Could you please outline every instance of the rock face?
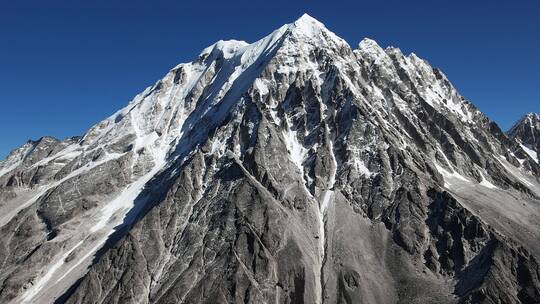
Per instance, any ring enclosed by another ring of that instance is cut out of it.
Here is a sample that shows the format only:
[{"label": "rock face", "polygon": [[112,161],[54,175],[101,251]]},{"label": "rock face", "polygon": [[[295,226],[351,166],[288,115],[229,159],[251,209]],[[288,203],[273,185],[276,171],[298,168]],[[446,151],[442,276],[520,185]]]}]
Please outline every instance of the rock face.
[{"label": "rock face", "polygon": [[529,113],[516,122],[512,127],[507,133],[508,136],[513,139],[516,140],[529,155],[538,162],[539,161],[540,145],[540,115],[535,113]]},{"label": "rock face", "polygon": [[301,303],[540,303],[540,167],[530,155],[455,90],[443,73],[415,55],[403,55],[398,48],[381,49],[373,40],[365,39],[354,49],[311,17],[306,15],[256,42],[220,41],[204,50],[195,61],[174,67],[165,77],[139,95],[129,105],[93,127],[83,137],[60,141],[49,137],[31,142],[14,151],[0,165],[0,236],[0,303]]}]

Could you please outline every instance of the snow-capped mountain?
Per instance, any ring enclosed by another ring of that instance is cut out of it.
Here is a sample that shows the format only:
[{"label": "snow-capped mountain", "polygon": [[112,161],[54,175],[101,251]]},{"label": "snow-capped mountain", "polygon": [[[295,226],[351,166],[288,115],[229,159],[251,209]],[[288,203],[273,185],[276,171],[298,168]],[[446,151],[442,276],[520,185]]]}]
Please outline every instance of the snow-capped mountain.
[{"label": "snow-capped mountain", "polygon": [[540,168],[535,159],[457,92],[443,73],[415,55],[405,55],[397,48],[382,49],[374,40],[364,39],[354,49],[312,17],[305,15],[256,42],[220,41],[203,50],[193,62],[180,64],[118,112],[94,126],[84,136],[61,141],[47,137],[26,143],[0,163],[0,232],[3,240],[0,250],[0,299],[1,303],[308,303],[531,303],[540,302],[540,232]]},{"label": "snow-capped mountain", "polygon": [[538,153],[540,152],[540,115],[533,113],[529,113],[524,116],[512,126],[512,127],[507,133],[510,138],[514,139],[522,146],[523,150],[529,154],[534,160],[539,161]]}]

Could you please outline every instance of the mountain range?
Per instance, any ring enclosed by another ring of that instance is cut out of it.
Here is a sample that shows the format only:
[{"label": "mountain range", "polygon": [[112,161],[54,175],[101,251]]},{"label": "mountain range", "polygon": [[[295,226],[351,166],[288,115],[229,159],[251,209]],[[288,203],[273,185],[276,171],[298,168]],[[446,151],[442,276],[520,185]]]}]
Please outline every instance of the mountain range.
[{"label": "mountain range", "polygon": [[307,14],[253,43],[233,40],[217,42],[203,50],[192,62],[180,64],[114,114],[90,128],[83,136],[60,140],[47,136],[12,151],[0,164],[0,303],[540,303],[540,167],[537,160],[540,147],[540,118],[535,114],[527,115],[506,133],[458,92],[442,72],[414,54],[404,55],[397,47],[381,48],[374,40],[364,39],[354,48]]}]

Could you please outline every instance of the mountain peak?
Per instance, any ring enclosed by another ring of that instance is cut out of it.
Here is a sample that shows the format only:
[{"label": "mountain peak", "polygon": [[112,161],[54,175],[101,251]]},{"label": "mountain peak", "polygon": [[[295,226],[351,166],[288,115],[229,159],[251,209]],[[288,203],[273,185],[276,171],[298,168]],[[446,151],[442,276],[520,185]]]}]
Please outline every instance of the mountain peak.
[{"label": "mountain peak", "polygon": [[365,37],[367,38],[362,39],[358,45],[358,49],[363,52],[368,53],[377,54],[381,54],[385,53],[384,51],[375,40]]},{"label": "mountain peak", "polygon": [[324,24],[319,21],[306,13],[303,14],[303,15],[296,20],[293,24],[297,26],[317,27],[321,27],[325,28]]},{"label": "mountain peak", "polygon": [[281,40],[282,37],[289,35],[299,38],[308,38],[311,40],[320,42],[322,40],[329,39],[342,43],[346,43],[345,41],[326,28],[324,24],[307,14],[304,14],[293,22],[282,26],[256,42],[250,43],[243,41],[231,39],[232,40],[220,40],[213,44],[207,47],[200,53],[199,57],[213,57],[212,54],[218,57],[222,57],[228,59],[242,54],[250,49],[255,50],[262,46],[268,47]]},{"label": "mountain peak", "polygon": [[530,119],[533,121],[540,121],[540,115],[534,112],[530,112],[525,115],[525,118]]},{"label": "mountain peak", "polygon": [[534,112],[530,112],[525,115],[514,124],[507,133],[508,136],[516,141],[521,144],[523,149],[534,159],[538,162],[538,153],[540,150],[540,115]]},{"label": "mountain peak", "polygon": [[301,33],[309,37],[315,36],[324,31],[329,33],[329,30],[318,20],[314,18],[307,14],[304,14],[294,22],[289,25],[290,31],[294,33]]},{"label": "mountain peak", "polygon": [[360,48],[373,47],[380,47],[376,41],[370,38],[366,37],[360,41],[359,46]]},{"label": "mountain peak", "polygon": [[321,22],[307,14],[304,14],[294,22],[290,24],[284,26],[288,26],[288,32],[297,37],[302,37],[312,39],[317,42],[327,41],[331,40],[339,44],[344,44],[348,45],[347,42],[335,34],[331,31]]},{"label": "mountain peak", "polygon": [[528,128],[532,128],[537,127],[540,131],[540,115],[534,112],[529,112],[520,118],[509,131],[510,132],[514,129],[521,126],[525,126]]}]

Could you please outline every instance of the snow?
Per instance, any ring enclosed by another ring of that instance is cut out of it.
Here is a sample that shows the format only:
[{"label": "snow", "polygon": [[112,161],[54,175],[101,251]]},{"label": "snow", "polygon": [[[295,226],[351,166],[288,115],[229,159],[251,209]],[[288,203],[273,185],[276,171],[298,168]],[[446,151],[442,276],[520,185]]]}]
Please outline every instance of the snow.
[{"label": "snow", "polygon": [[322,23],[305,13],[298,19],[294,22],[294,25],[304,33],[307,35],[312,34],[310,35],[316,34],[316,29],[323,27],[324,29],[324,25]]},{"label": "snow", "polygon": [[281,120],[278,115],[277,106],[275,107],[270,106],[269,111],[269,113],[275,125],[279,126],[281,124]]},{"label": "snow", "polygon": [[[107,238],[102,238],[92,248],[86,251],[86,254],[79,258],[68,270],[63,272],[62,276],[55,281],[55,283],[57,283],[61,281],[69,275],[76,268],[89,258],[94,255],[105,242]],[[80,246],[78,243],[75,247],[70,250],[71,252],[76,248]],[[84,240],[79,243],[83,244],[81,243],[87,240],[85,240]]]},{"label": "snow", "polygon": [[[336,179],[337,167],[337,163],[333,149],[333,144],[329,137],[329,133],[328,126],[325,126],[325,130],[328,149],[333,165],[329,173],[329,177],[327,187],[322,196],[319,207],[318,219],[319,223],[319,232],[320,254],[321,261],[320,266],[319,275],[321,276],[321,280],[318,281],[322,285],[322,276],[325,258],[326,256],[326,229],[325,227],[326,223],[327,211],[330,203],[334,195],[333,187],[334,187]],[[322,286],[317,286],[320,288],[318,295],[321,296],[318,303],[322,303],[322,293],[323,291]]]},{"label": "snow", "polygon": [[469,180],[458,172],[452,167],[451,163],[446,156],[446,154],[442,151],[440,147],[438,147],[438,150],[440,154],[445,160],[448,166],[450,167],[452,171],[449,171],[436,162],[434,164],[440,174],[443,175],[444,179],[444,185],[446,188],[450,188],[454,183],[465,182],[470,182]]},{"label": "snow", "polygon": [[496,158],[498,159],[498,161],[502,164],[505,169],[511,174],[525,185],[530,188],[534,188],[536,186],[528,180],[519,169],[514,167],[509,163],[508,163],[504,157],[505,156],[500,156]]},{"label": "snow", "polygon": [[137,137],[136,141],[135,142],[135,151],[139,150],[139,149],[147,147],[153,144],[159,137],[159,135],[155,132],[151,132],[153,133],[142,135],[144,136]]},{"label": "snow", "polygon": [[225,149],[226,145],[227,137],[223,136],[225,137],[215,137],[212,142],[211,149],[211,153],[212,155],[216,155],[218,158],[222,157],[225,153]]},{"label": "snow", "polygon": [[282,132],[287,149],[289,153],[290,158],[300,171],[302,176],[304,175],[303,163],[306,157],[308,151],[298,140],[297,131],[291,131],[287,120],[287,127]]},{"label": "snow", "polygon": [[267,95],[269,92],[268,86],[264,83],[264,80],[259,79],[261,78],[256,78],[254,82],[254,87],[260,92],[261,96]]},{"label": "snow", "polygon": [[34,145],[30,143],[28,143],[13,151],[8,155],[6,159],[0,162],[0,177],[10,172],[19,166],[24,160],[29,153],[33,151]]},{"label": "snow", "polygon": [[533,150],[527,146],[522,144],[520,144],[522,148],[535,162],[539,163],[538,155],[536,151]]},{"label": "snow", "polygon": [[45,274],[35,283],[26,291],[22,297],[22,303],[33,303],[33,299],[42,288],[48,285],[48,282],[56,271],[63,265],[66,258],[78,247],[84,242],[80,241],[74,246],[69,250],[62,255],[55,263],[50,266]]},{"label": "snow", "polygon": [[[300,18],[293,23],[288,25],[289,29],[295,36],[302,37],[306,37],[311,39],[313,43],[319,43],[324,40],[328,37],[333,41],[339,44],[343,44],[348,46],[347,42],[330,31],[320,22],[307,14],[303,14]],[[324,32],[326,35],[321,34]]]},{"label": "snow", "polygon": [[36,194],[29,199],[25,201],[22,202],[10,210],[0,215],[0,227],[2,227],[8,223],[22,210],[31,205],[39,199],[44,193],[51,188],[42,186],[37,189],[36,190],[37,194]]},{"label": "snow", "polygon": [[64,161],[66,160],[70,160],[81,154],[80,146],[77,144],[72,144],[57,153],[53,155],[43,159],[33,164],[31,167],[32,168],[45,165],[55,160],[60,160]]},{"label": "snow", "polygon": [[[201,107],[203,111],[194,115],[218,123],[227,113],[225,108],[215,113],[209,113],[223,104],[232,105],[237,103],[246,86],[251,84],[282,41],[285,34],[293,32],[298,35],[315,35],[321,25],[313,22],[309,16],[305,16],[293,24],[285,25],[268,36],[252,44],[239,41],[220,41],[203,51],[202,55],[209,55],[215,51],[215,56],[222,56],[225,62],[222,70],[217,71],[215,78],[208,80],[204,79],[204,74],[210,67],[206,61],[176,66],[185,74],[180,85],[173,84],[174,70],[158,83],[170,86],[168,95],[162,96],[155,92],[157,84],[136,96],[127,106],[90,129],[84,137],[84,146],[73,145],[55,155],[40,161],[36,166],[55,160],[70,160],[85,152],[89,152],[88,148],[96,149],[103,148],[119,139],[131,134],[135,135],[134,152],[145,148],[145,154],[153,157],[154,167],[129,185],[110,202],[104,202],[100,210],[95,210],[91,225],[86,232],[91,234],[68,249],[59,253],[60,259],[50,262],[44,273],[30,289],[20,298],[26,302],[33,302],[41,291],[64,279],[76,268],[93,255],[106,241],[116,226],[134,220],[126,217],[129,211],[139,207],[134,204],[135,199],[139,197],[146,184],[165,166],[167,151],[182,139],[185,120],[194,109],[184,109],[185,98],[200,81],[205,81],[202,85],[211,89]],[[111,153],[96,161],[84,165],[61,180],[36,189],[36,194],[15,209],[2,216],[2,223],[7,222],[21,210],[33,204],[45,193],[69,179],[86,172],[108,161],[122,156],[122,154]],[[295,131],[286,135],[290,142],[292,160],[301,167],[301,159],[307,150],[302,148],[297,139]],[[0,177],[20,165],[20,161],[11,163],[1,162]],[[64,265],[65,258],[83,245],[90,248],[78,254],[68,265]],[[167,115],[168,124],[164,126],[166,132],[161,135],[155,130]],[[261,81],[254,83],[263,95],[268,93],[268,87]],[[134,163],[140,164],[138,153],[135,153]],[[220,146],[220,140],[214,143]],[[220,149],[213,145],[213,150]],[[55,278],[59,278],[54,282],[50,281]],[[146,159],[141,160],[146,163]]]},{"label": "snow", "polygon": [[359,43],[358,47],[358,51],[363,54],[363,57],[369,58],[373,58],[373,64],[380,64],[384,61],[388,61],[389,59],[383,49],[373,40],[368,38],[365,38]]},{"label": "snow", "polygon": [[22,162],[22,160],[17,162],[16,162],[10,165],[9,167],[3,168],[0,171],[0,177],[1,177],[6,174],[10,172],[19,166]]},{"label": "snow", "polygon": [[[110,202],[104,205],[100,211],[98,211],[99,216],[95,219],[95,224],[88,230],[91,236],[99,232],[104,235],[99,239],[91,250],[87,251],[85,255],[74,262],[75,264],[66,272],[64,272],[58,281],[67,276],[67,274],[92,255],[103,245],[111,234],[115,231],[115,227],[123,223],[131,223],[135,218],[125,218],[129,211],[135,208],[134,202],[149,181],[153,177],[162,169],[165,164],[165,155],[164,150],[154,151],[156,158],[156,164],[150,171],[131,184],[125,189],[114,199]],[[24,294],[22,298],[24,302],[30,303],[33,299],[41,290],[45,286],[50,286],[49,282],[63,264],[64,259],[72,252],[83,243],[82,240],[63,254],[61,259],[49,266],[45,275],[41,277],[36,284]],[[87,171],[103,163],[119,157],[117,154],[109,154],[104,159],[91,165],[80,168],[61,180],[42,191],[34,199],[29,201],[30,205],[48,190],[58,185],[62,182],[72,177]],[[91,242],[89,236],[84,242]],[[123,216],[118,216],[120,212]]]},{"label": "snow", "polygon": [[[282,27],[260,40],[251,44],[237,40],[219,41],[202,51],[201,56],[209,56],[194,62],[179,65],[159,82],[165,88],[155,91],[157,84],[137,95],[129,105],[95,126],[84,137],[87,146],[79,149],[75,144],[56,155],[42,161],[67,160],[77,157],[89,146],[102,148],[128,135],[134,135],[134,152],[145,149],[144,157],[134,154],[134,165],[153,164],[151,168],[126,187],[109,202],[105,202],[88,217],[90,221],[85,223],[88,235],[70,248],[59,253],[59,259],[51,262],[44,273],[24,295],[23,300],[31,303],[42,290],[67,278],[76,268],[81,267],[102,247],[118,225],[130,224],[135,218],[127,218],[128,214],[136,214],[146,200],[141,194],[145,187],[167,164],[167,154],[177,152],[169,148],[190,149],[196,135],[203,134],[222,121],[233,107],[242,102],[242,95],[250,85],[265,97],[276,84],[259,78],[262,70],[278,49],[292,56],[283,56],[287,62],[279,65],[278,72],[287,74],[299,71],[314,71],[307,77],[314,77],[316,84],[321,85],[321,73],[317,64],[310,60],[297,64],[294,55],[299,51],[294,44],[283,45],[289,35],[296,39],[301,38],[305,43],[299,44],[302,52],[310,53],[310,45],[329,41],[335,44],[346,44],[346,42],[329,31],[319,22],[308,15],[303,15],[299,20]],[[319,239],[321,266],[321,275],[326,252],[326,224],[329,208],[335,196],[333,188],[336,182],[337,164],[329,134],[328,126],[325,126],[327,145],[332,164],[325,189],[321,189],[318,204]],[[289,117],[278,117],[279,101],[270,100],[268,108],[275,125],[283,126],[282,135],[290,158],[304,176],[304,164],[309,152],[299,139],[300,135],[291,123]],[[437,83],[433,89],[425,88],[423,93],[428,103],[444,105],[452,112],[466,118],[470,114],[463,111],[463,103],[456,101]],[[19,211],[32,204],[48,191],[63,182],[124,154],[109,153],[98,161],[91,162],[71,173],[63,179],[39,189],[38,193],[8,216],[8,220]],[[351,79],[344,71],[358,71],[343,61],[331,62],[336,65],[347,87],[355,94],[357,99],[363,100],[359,88],[363,86],[369,88],[375,97],[385,100],[383,93],[376,85],[366,85],[362,79]],[[387,53],[372,40],[365,39],[359,45],[360,51],[370,56],[388,72],[395,72]],[[218,136],[212,139],[211,151],[220,157],[225,154],[225,148],[231,133],[217,132]],[[437,168],[444,178],[446,188],[457,182],[470,182],[456,171],[449,171],[436,164]],[[350,164],[361,174],[368,176],[373,175],[360,156],[360,151],[355,151]],[[402,61],[403,67],[409,74],[419,73],[415,69],[420,60],[413,54],[408,61]],[[204,90],[195,94],[197,105],[186,105],[186,96],[193,92],[194,88]],[[174,83],[175,69],[182,69],[182,80],[179,85]],[[398,107],[411,107],[398,95],[393,93]],[[321,111],[325,120],[332,108],[321,103]],[[484,178],[479,184],[488,188],[497,188]],[[65,258],[77,250],[77,254],[68,264],[64,263]],[[0,176],[10,170],[13,166],[0,167]],[[384,119],[380,118],[387,128],[396,128]],[[240,154],[240,146],[235,144],[234,153]],[[214,60],[218,58],[223,61],[218,66]],[[254,125],[250,122],[249,131],[253,131]],[[443,103],[443,97],[451,101]],[[146,159],[147,154],[153,161]],[[137,198],[142,199],[135,204]]]},{"label": "snow", "polygon": [[444,107],[454,114],[464,122],[472,122],[472,113],[467,112],[464,108],[464,103],[460,101],[455,101],[454,98],[442,89],[440,85],[437,84],[420,92],[423,96],[425,101],[431,105],[437,108]]},{"label": "snow", "polygon": [[453,186],[455,182],[470,182],[467,178],[455,171],[450,172],[443,167],[441,166],[437,163],[435,163],[435,166],[440,174],[443,175],[444,179],[444,187],[449,188]]},{"label": "snow", "polygon": [[[443,109],[454,114],[459,120],[469,123],[473,123],[474,112],[469,109],[466,103],[456,92],[453,87],[447,87],[444,81],[437,79],[432,67],[425,61],[412,54],[406,57],[402,53],[398,48],[388,47],[385,51],[373,40],[366,38],[358,44],[358,49],[354,51],[361,59],[371,65],[376,65],[379,72],[385,77],[389,77],[398,80],[400,77],[395,65],[397,65],[409,75],[411,81],[415,82],[419,93],[427,103],[437,109]],[[378,91],[372,91],[377,98],[385,99]],[[410,110],[410,105],[406,102],[403,107]],[[422,81],[417,80],[422,78]]]},{"label": "snow", "polygon": [[[84,149],[90,146],[94,149],[106,146],[130,134],[136,135],[133,143],[135,152],[133,165],[153,164],[149,170],[134,181],[109,202],[104,202],[101,208],[97,210],[92,210],[93,214],[87,218],[85,236],[80,242],[62,253],[62,257],[67,256],[77,248],[81,248],[76,256],[67,264],[62,263],[63,258],[56,262],[49,264],[46,274],[39,279],[39,283],[29,292],[24,294],[24,300],[29,301],[38,300],[44,288],[58,284],[64,280],[70,280],[78,274],[71,275],[75,270],[84,266],[106,242],[109,237],[119,225],[127,225],[134,221],[139,211],[145,205],[147,197],[139,197],[147,183],[162,170],[167,163],[167,156],[170,149],[174,148],[183,134],[182,128],[189,114],[190,109],[185,109],[185,98],[199,81],[203,80],[203,75],[207,67],[201,63],[179,65],[184,74],[181,83],[177,84],[173,82],[175,74],[174,70],[168,73],[162,81],[163,86],[168,86],[169,93],[160,95],[159,91],[152,91],[152,87],[137,95],[129,105],[95,126],[85,136],[85,146],[80,149]],[[68,179],[92,169],[108,161],[115,159],[125,154],[108,153],[98,161],[92,162],[72,172],[61,180],[46,187],[33,199],[23,206],[19,210],[31,204],[47,191]],[[214,46],[225,50],[224,56],[229,57],[236,48],[231,44],[221,42]],[[60,157],[69,158],[75,155],[74,151],[66,150]],[[139,156],[138,149],[145,149],[144,157]],[[243,47],[246,43],[237,43],[237,47]],[[117,122],[118,115],[122,115],[122,120]],[[140,199],[135,206],[135,199]]]},{"label": "snow", "polygon": [[[323,223],[325,218],[329,203],[331,198],[334,193],[334,191],[328,189],[324,192],[322,201],[320,207],[320,219]],[[323,257],[324,255],[324,243],[325,239],[324,234],[325,233],[324,229],[324,225],[325,224],[321,225],[321,239],[322,243],[321,247],[323,251]]]},{"label": "snow", "polygon": [[[109,237],[115,230],[118,225],[125,225],[134,221],[137,213],[136,211],[132,218],[127,218],[128,211],[142,208],[143,203],[139,201],[139,207],[134,205],[135,201],[151,178],[155,176],[163,167],[165,163],[163,159],[158,161],[152,170],[140,178],[125,189],[113,200],[105,205],[100,211],[100,216],[94,220],[98,221],[89,229],[90,235],[84,242],[91,242],[91,236],[96,234],[105,230],[103,236],[95,242],[93,246],[81,257],[79,257],[69,269],[63,273],[61,277],[55,281],[58,282],[63,279],[76,268],[90,257],[94,255],[105,243]],[[68,251],[70,253],[81,244],[80,243]],[[123,216],[116,217],[121,211]]]},{"label": "snow", "polygon": [[355,169],[360,173],[368,177],[370,177],[373,173],[366,167],[364,162],[359,158],[353,158]]},{"label": "snow", "polygon": [[[29,289],[22,296],[23,303],[31,303],[33,298],[39,293],[42,288],[49,285],[49,281],[61,266],[63,266],[66,257],[84,242],[82,240],[63,254],[61,259],[50,265],[46,273]],[[49,186],[43,187],[41,191],[31,199],[11,212],[9,219],[5,221],[3,220],[1,224],[3,225],[6,223],[21,210],[31,205],[49,190],[59,185],[63,182],[69,179],[85,172],[104,163],[119,157],[118,154],[110,154],[102,160],[77,169],[61,180],[56,182]],[[94,228],[89,231],[92,233],[96,231]],[[101,221],[95,225],[101,225]],[[64,276],[68,274],[65,272]],[[107,204],[104,209],[108,206]],[[106,237],[103,242],[106,240]]]},{"label": "snow", "polygon": [[373,83],[368,88],[373,92],[374,96],[378,98],[380,100],[384,100],[386,99],[382,92],[382,91],[377,85]]},{"label": "snow", "polygon": [[229,59],[233,57],[237,52],[240,48],[245,47],[250,44],[244,41],[230,40],[227,41],[221,40],[214,44],[204,49],[201,55],[207,55],[211,54],[214,50],[219,50],[222,54],[225,59]]},{"label": "snow", "polygon": [[[151,169],[128,186],[110,202],[104,202],[100,210],[94,210],[94,215],[89,217],[93,222],[86,222],[90,227],[85,228],[85,238],[61,254],[62,258],[49,264],[44,275],[38,278],[37,283],[22,296],[21,300],[32,303],[41,294],[44,288],[49,287],[67,278],[70,273],[96,253],[105,243],[117,226],[127,224],[133,221],[134,217],[127,218],[127,214],[138,214],[138,208],[142,208],[144,201],[138,202],[136,207],[134,202],[149,181],[165,166],[167,152],[173,145],[166,138],[176,138],[179,134],[179,129],[173,129],[170,134],[166,133],[161,137],[153,129],[154,121],[145,113],[154,111],[153,105],[140,106],[141,99],[120,111],[122,115],[130,118],[130,122],[114,124],[110,123],[113,117],[107,119],[89,131],[94,133],[92,137],[82,150],[90,145],[93,149],[101,147],[122,138],[126,134],[135,133],[136,137],[133,143],[136,150],[145,148],[147,155],[152,157],[153,162],[145,158],[141,162],[153,164]],[[21,210],[32,204],[48,191],[69,179],[86,172],[100,165],[123,156],[125,153],[105,153],[103,157],[97,161],[91,162],[79,168],[60,180],[45,186],[32,198],[11,212],[6,219],[2,218],[2,223],[7,222]],[[70,147],[53,157],[56,159],[69,159],[82,152]],[[76,249],[82,245],[86,248],[77,254],[68,265],[64,264],[63,260]],[[195,82],[192,78],[201,75],[194,73],[188,76],[187,86],[193,86]],[[181,125],[183,121],[183,113],[179,113],[180,117],[170,118],[169,123],[174,119]],[[154,103],[153,97],[147,97],[147,103]],[[187,87],[185,91],[176,91],[182,94],[187,94]],[[138,157],[136,152],[135,163]],[[175,100],[169,98],[169,102]]]},{"label": "snow", "polygon": [[[363,175],[367,177],[371,177],[374,173],[369,170],[364,162],[361,157],[362,150],[355,147],[355,146],[351,145],[347,147],[347,148],[350,154],[348,163],[351,164],[354,169],[361,175]],[[364,149],[367,150],[369,149]]]},{"label": "snow", "polygon": [[533,113],[529,113],[528,117],[530,126],[530,130],[532,137],[533,142],[536,142],[535,134],[537,133],[540,128],[540,118],[537,114]]},{"label": "snow", "polygon": [[480,171],[480,173],[482,180],[479,184],[485,187],[492,189],[497,189],[498,187],[493,184],[485,178],[483,174]]},{"label": "snow", "polygon": [[15,208],[0,217],[0,228],[7,223],[16,215],[22,210],[30,206],[43,196],[45,193],[61,184],[66,181],[81,174],[85,173],[94,168],[111,160],[117,159],[124,154],[112,154],[106,154],[106,156],[98,161],[90,163],[82,167],[75,170],[60,180],[55,182],[48,185],[43,185],[38,188],[37,194],[27,201],[22,203]]},{"label": "snow", "polygon": [[90,228],[90,232],[93,233],[98,231],[106,226],[107,224],[119,210],[131,210],[134,206],[134,202],[143,189],[146,183],[160,170],[162,166],[158,164],[149,172],[140,178],[125,189],[112,201],[106,204],[101,210],[101,217],[97,221],[94,226]]}]

